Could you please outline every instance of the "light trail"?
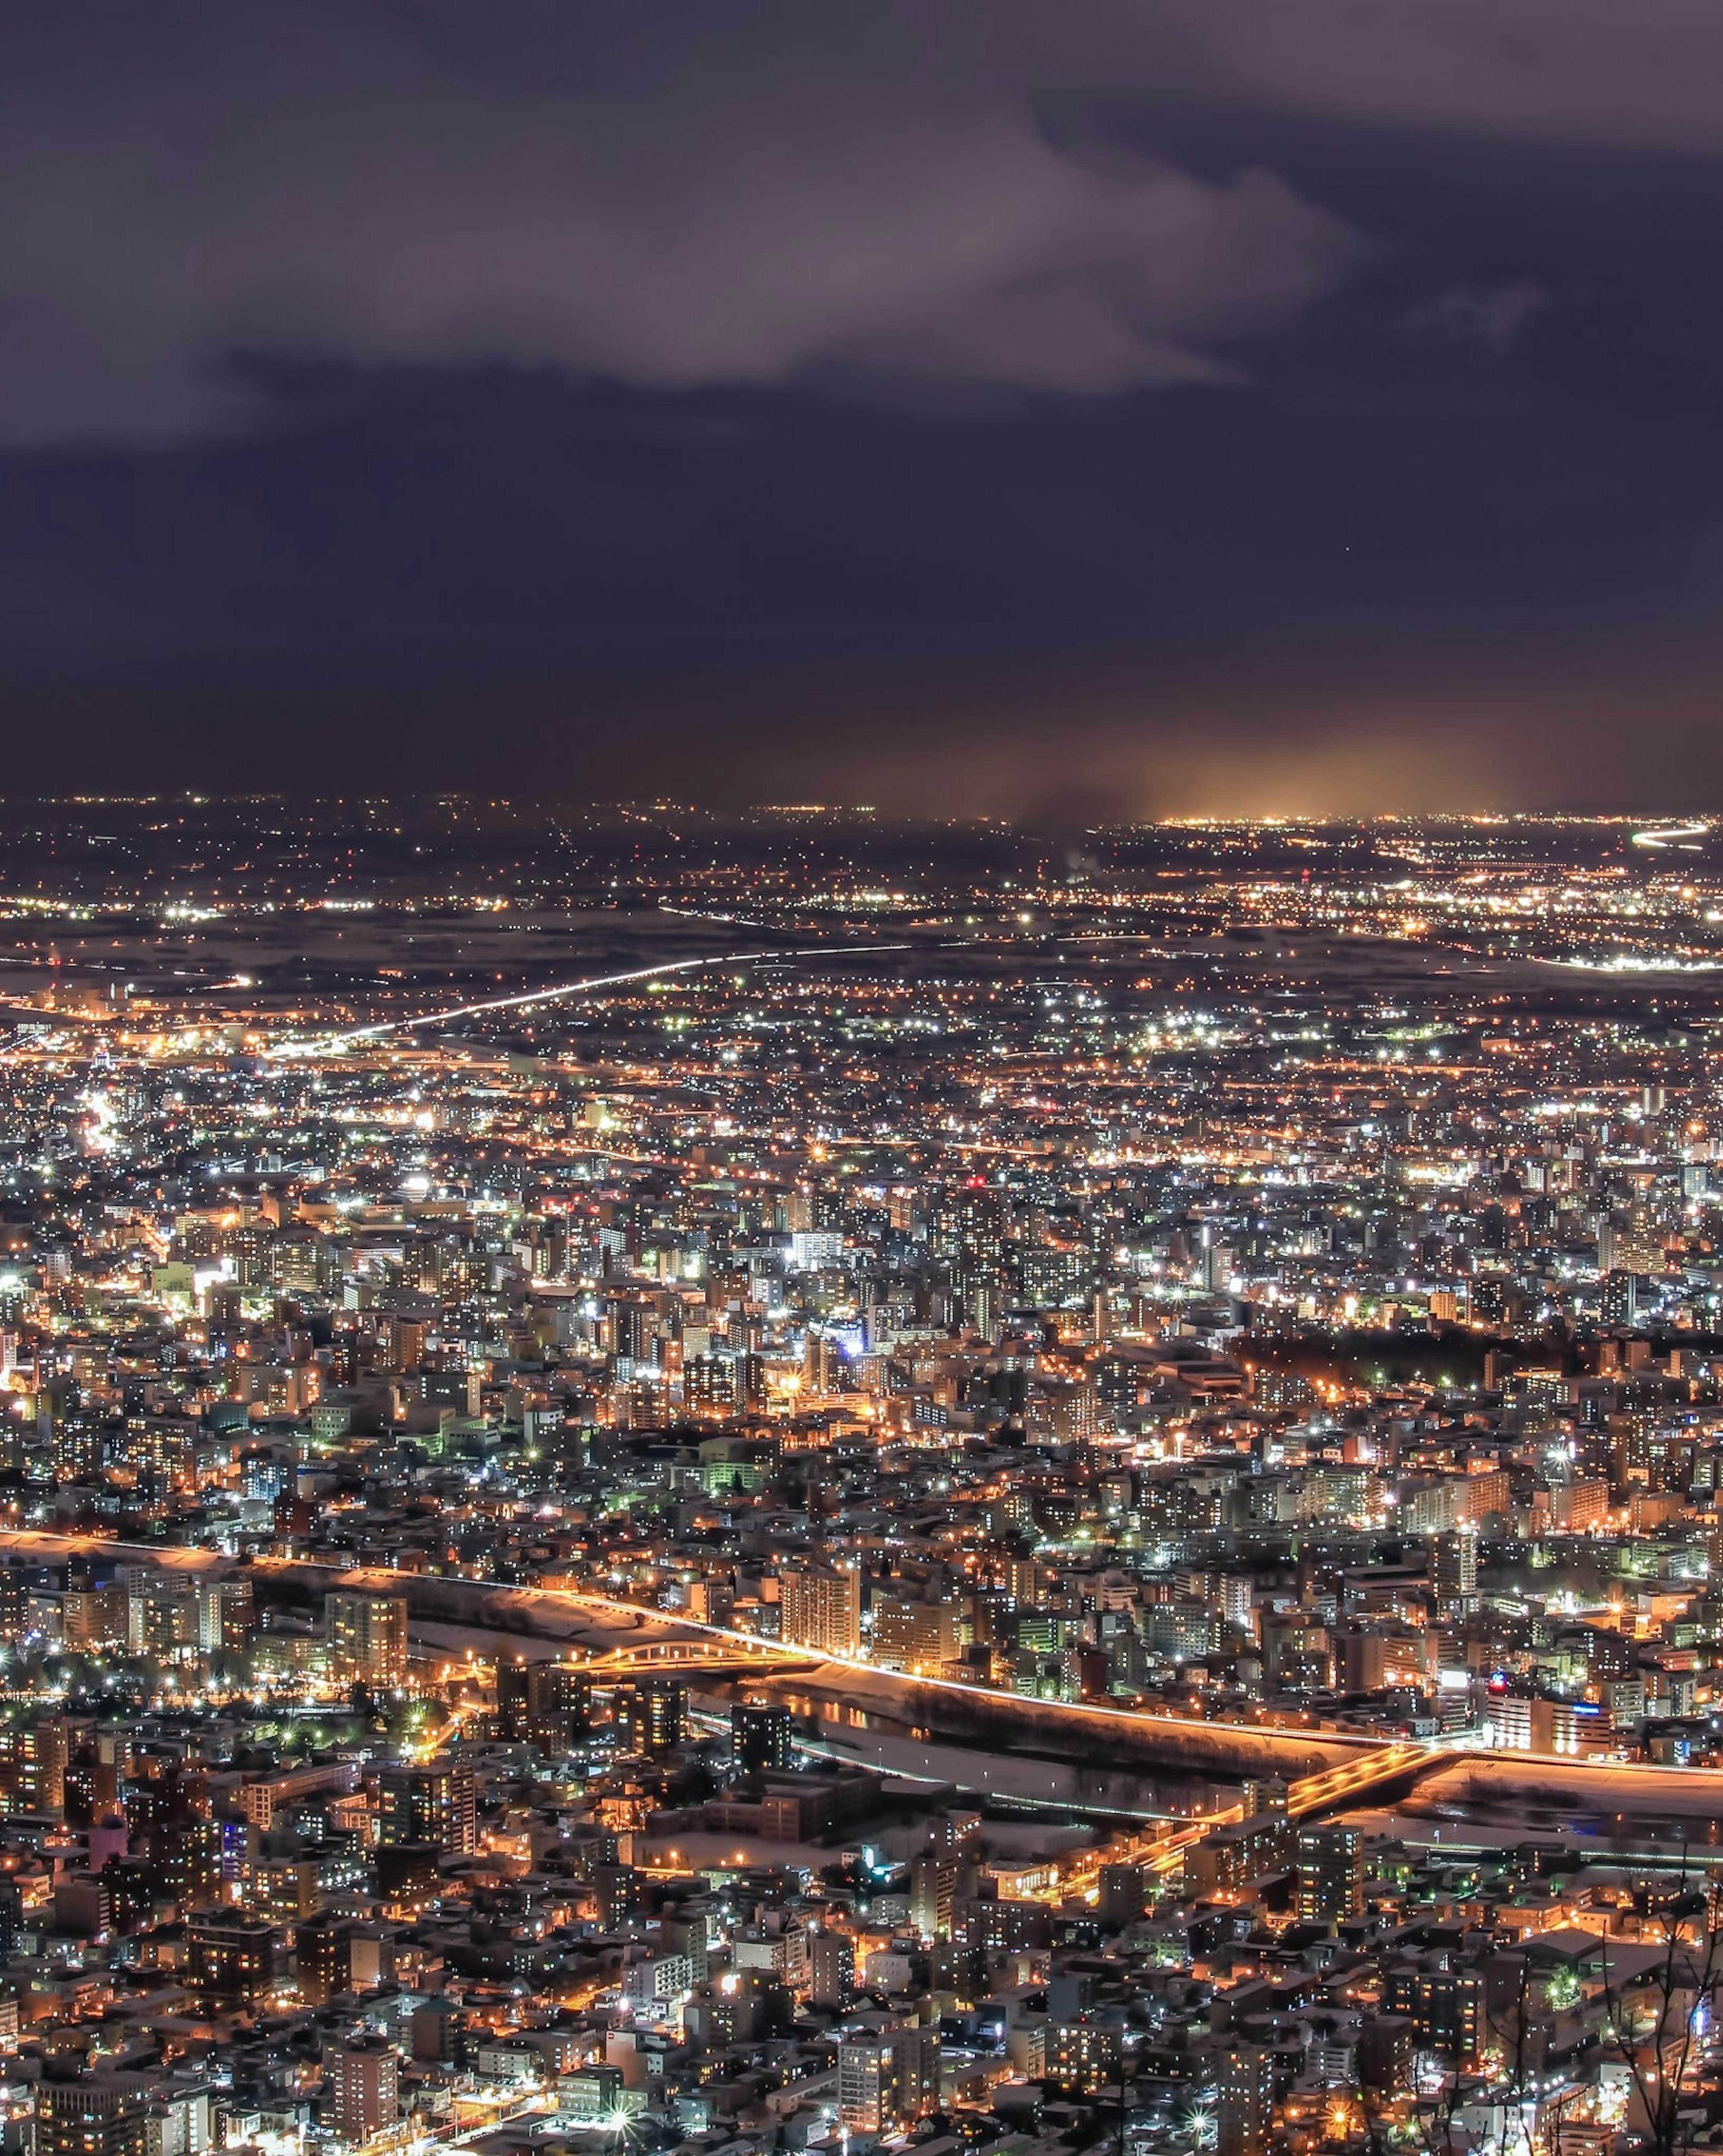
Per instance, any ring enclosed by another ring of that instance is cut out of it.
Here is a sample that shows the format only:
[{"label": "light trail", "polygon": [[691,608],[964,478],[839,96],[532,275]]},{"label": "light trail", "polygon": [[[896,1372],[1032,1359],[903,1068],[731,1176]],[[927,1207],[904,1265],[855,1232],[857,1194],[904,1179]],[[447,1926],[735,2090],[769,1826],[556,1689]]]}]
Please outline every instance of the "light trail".
[{"label": "light trail", "polygon": [[1684,850],[1701,850],[1695,847],[1681,845],[1681,842],[1705,838],[1710,834],[1711,825],[1708,820],[1695,820],[1686,824],[1651,827],[1632,833],[1630,844],[1643,849],[1664,850],[1674,845]]},{"label": "light trail", "polygon": [[1529,954],[1533,963],[1559,968],[1616,975],[1687,975],[1708,973],[1723,970],[1723,960],[1695,959],[1690,960],[1653,956],[1642,958],[1629,953],[1618,954],[1604,960],[1580,957],[1548,957],[1534,953]]},{"label": "light trail", "polygon": [[266,1060],[330,1054],[366,1041],[381,1040],[397,1033],[446,1024],[461,1019],[536,1005],[616,987],[726,967],[827,957],[866,956],[906,952],[917,947],[907,944],[845,947],[826,945],[780,950],[754,950],[669,962],[560,984],[549,988],[490,998],[305,1040],[289,1040],[264,1051]]}]

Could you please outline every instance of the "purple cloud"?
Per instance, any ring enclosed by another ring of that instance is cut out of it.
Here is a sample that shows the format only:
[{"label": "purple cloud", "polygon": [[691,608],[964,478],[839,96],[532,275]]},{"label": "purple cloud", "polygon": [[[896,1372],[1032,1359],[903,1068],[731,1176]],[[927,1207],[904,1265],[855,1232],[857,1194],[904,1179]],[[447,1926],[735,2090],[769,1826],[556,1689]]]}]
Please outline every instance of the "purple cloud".
[{"label": "purple cloud", "polygon": [[172,434],[228,416],[242,394],[225,362],[246,349],[369,363],[541,363],[664,388],[820,378],[1089,395],[1237,377],[1236,348],[1336,288],[1362,256],[1359,237],[1265,171],[1201,179],[1154,158],[1059,144],[1038,122],[1029,85],[972,69],[923,78],[796,52],[681,69],[643,52],[633,78],[618,66],[502,80],[464,71],[448,48],[357,10],[254,11],[242,6],[184,16],[178,36],[121,70],[49,74],[0,104],[0,187],[22,211],[0,230],[0,328],[11,357],[2,427],[15,440],[105,432]]}]

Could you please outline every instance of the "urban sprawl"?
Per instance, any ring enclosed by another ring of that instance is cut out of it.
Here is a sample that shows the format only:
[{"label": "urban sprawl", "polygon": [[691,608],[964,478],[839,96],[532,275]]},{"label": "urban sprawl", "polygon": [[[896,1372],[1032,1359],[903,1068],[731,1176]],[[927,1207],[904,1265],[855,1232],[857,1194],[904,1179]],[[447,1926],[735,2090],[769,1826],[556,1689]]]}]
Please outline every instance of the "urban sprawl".
[{"label": "urban sprawl", "polygon": [[1709,824],[1527,818],[1023,831],[797,804],[726,817],[669,801],[577,813],[494,800],[191,800],[12,802],[0,847],[0,2129],[15,2156],[476,2151],[482,2156],[1664,2156],[1723,2140],[1723,839]]}]

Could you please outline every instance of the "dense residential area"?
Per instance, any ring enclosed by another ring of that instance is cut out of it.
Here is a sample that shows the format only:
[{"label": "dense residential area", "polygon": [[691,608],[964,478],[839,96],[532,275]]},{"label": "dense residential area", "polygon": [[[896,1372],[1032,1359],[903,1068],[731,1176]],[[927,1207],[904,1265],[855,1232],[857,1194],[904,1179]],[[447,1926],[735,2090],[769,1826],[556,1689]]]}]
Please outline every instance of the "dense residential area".
[{"label": "dense residential area", "polygon": [[929,845],[869,816],[802,808],[724,824],[652,807],[549,828],[529,813],[439,804],[233,808],[220,841],[167,803],[46,804],[14,833],[0,1084],[0,2069],[8,2143],[40,2156],[654,2149],[711,2156],[859,2148],[1278,2156],[1407,2147],[1454,2156],[1668,2155],[1723,2135],[1715,2037],[1723,1715],[1720,1062],[1697,991],[1615,987],[1654,918],[1709,964],[1723,882],[1608,824],[1165,827],[1037,842],[982,825]]}]

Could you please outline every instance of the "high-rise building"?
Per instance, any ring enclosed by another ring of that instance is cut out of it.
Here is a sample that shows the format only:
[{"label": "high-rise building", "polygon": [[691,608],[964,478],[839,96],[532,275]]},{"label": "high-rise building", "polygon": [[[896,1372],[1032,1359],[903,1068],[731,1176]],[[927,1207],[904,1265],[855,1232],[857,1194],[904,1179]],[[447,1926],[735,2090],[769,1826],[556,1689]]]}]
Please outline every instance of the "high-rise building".
[{"label": "high-rise building", "polygon": [[244,1653],[256,1631],[253,1582],[244,1578],[203,1580],[197,1584],[197,1644],[202,1652]]},{"label": "high-rise building", "polygon": [[40,2156],[148,2156],[151,2076],[117,2071],[64,2073],[57,2062],[50,2064],[36,2089],[34,2148]]},{"label": "high-rise building", "polygon": [[508,1744],[531,1742],[531,1682],[532,1666],[518,1657],[512,1661],[499,1660],[496,1671],[497,1712],[497,1733],[500,1741]]},{"label": "high-rise building", "polygon": [[394,2046],[381,2036],[369,2035],[326,2045],[323,2053],[325,2118],[340,2139],[351,2144],[367,2141],[398,2120],[398,2055]]},{"label": "high-rise building", "polygon": [[894,2030],[844,2041],[838,2046],[838,2112],[841,2127],[852,2133],[888,2134],[937,2107],[940,2094],[940,2040],[936,2029],[918,2026]]},{"label": "high-rise building", "polygon": [[175,1903],[182,1912],[204,1909],[221,1901],[224,1879],[224,1825],[213,1819],[181,1809],[150,1829],[150,1870],[156,1891]]},{"label": "high-rise building", "polygon": [[306,2005],[322,2005],[352,1988],[351,1922],[350,1919],[326,1911],[299,1924],[294,1941],[300,1999]]},{"label": "high-rise building", "polygon": [[283,1957],[283,1936],[274,1926],[232,1914],[209,1912],[188,1922],[186,1936],[186,1983],[198,2000],[219,2010],[243,2007],[254,2009],[281,1979]]},{"label": "high-rise building", "polygon": [[1098,1877],[1097,1920],[1107,1929],[1118,1929],[1142,1917],[1146,1908],[1149,1882],[1152,1874],[1141,1864],[1116,1863],[1101,1865]]},{"label": "high-rise building", "polygon": [[128,1638],[127,1594],[123,1584],[69,1589],[62,1603],[62,1637],[68,1652],[90,1653],[126,1645]]},{"label": "high-rise building", "polygon": [[1341,1922],[1357,1914],[1363,1906],[1364,1837],[1359,1828],[1329,1825],[1301,1828],[1298,1835],[1297,1858],[1300,1917],[1305,1922]]},{"label": "high-rise building", "polygon": [[8,1809],[28,1812],[57,1814],[64,1811],[69,1751],[68,1726],[63,1716],[38,1713],[27,1720],[0,1723],[0,1796]]},{"label": "high-rise building", "polygon": [[387,1686],[398,1685],[405,1677],[408,1661],[407,1603],[404,1597],[364,1591],[339,1590],[325,1596],[325,1632],[331,1672],[338,1680]]},{"label": "high-rise building", "polygon": [[946,1938],[950,1936],[953,1905],[958,1882],[958,1866],[947,1859],[931,1855],[917,1859],[911,1864],[909,1915],[911,1926],[922,1939]]},{"label": "high-rise building", "polygon": [[1485,1979],[1477,1969],[1429,1969],[1407,1966],[1388,1968],[1382,2000],[1389,2013],[1409,2021],[1416,2044],[1466,2064],[1478,2056],[1480,2035],[1489,2028],[1483,2014]]},{"label": "high-rise building", "polygon": [[709,1969],[709,1936],[705,1915],[699,1914],[690,1918],[660,1917],[659,1927],[660,1946],[664,1953],[679,1956],[688,1964],[690,1983],[699,1984],[706,1982]]},{"label": "high-rise building", "polygon": [[128,1644],[131,1652],[163,1660],[196,1651],[199,1634],[199,1584],[188,1576],[140,1565],[127,1568],[128,1607]]},{"label": "high-rise building", "polygon": [[823,1928],[811,1933],[808,1953],[808,1996],[812,2005],[842,2010],[849,2008],[854,1994],[854,1951],[853,1941],[844,1933]]},{"label": "high-rise building", "polygon": [[621,1704],[633,1747],[640,1752],[657,1753],[670,1750],[683,1741],[686,1732],[688,1694],[686,1685],[676,1679],[659,1676],[638,1679],[623,1696]]},{"label": "high-rise building", "polygon": [[852,1566],[841,1564],[828,1568],[812,1566],[787,1569],[781,1576],[782,1636],[787,1644],[808,1647],[818,1652],[854,1660],[860,1653],[861,1582],[859,1572]]},{"label": "high-rise building", "polygon": [[591,1676],[573,1665],[556,1661],[527,1662],[520,1659],[500,1664],[497,1675],[499,1737],[505,1743],[530,1743],[546,1751],[564,1750],[590,1732],[593,1688]]},{"label": "high-rise building", "polygon": [[18,1952],[22,1934],[25,1928],[25,1916],[22,1887],[15,1876],[0,1876],[0,1965],[8,1961]]},{"label": "high-rise building", "polygon": [[961,1610],[955,1600],[927,1599],[914,1595],[880,1593],[876,1588],[873,1602],[871,1656],[884,1667],[916,1673],[937,1674],[958,1656]]},{"label": "high-rise building", "polygon": [[461,2010],[444,1994],[435,1994],[414,2009],[408,2020],[412,2057],[419,2061],[454,2064],[461,2058],[464,2049],[464,2030]]},{"label": "high-rise building", "polygon": [[531,1704],[535,1741],[546,1748],[565,1748],[589,1734],[592,1724],[593,1687],[592,1678],[576,1666],[558,1661],[545,1661],[534,1666],[531,1687]]},{"label": "high-rise building", "polygon": [[590,1881],[601,1928],[608,1932],[622,1928],[639,1913],[644,1874],[636,1867],[618,1862],[594,1866]]},{"label": "high-rise building", "polygon": [[1219,2054],[1216,2119],[1216,2156],[1262,2156],[1267,2144],[1271,2117],[1273,2090],[1272,2056],[1265,2046],[1238,2043]]},{"label": "high-rise building", "polygon": [[386,1842],[430,1845],[448,1854],[471,1855],[477,1846],[476,1807],[473,1769],[469,1762],[450,1753],[422,1763],[391,1764],[384,1768],[380,1779],[380,1838]]},{"label": "high-rise building", "polygon": [[738,1768],[744,1773],[788,1770],[793,1764],[793,1717],[789,1707],[779,1702],[741,1702],[733,1705],[731,1720],[732,1753]]},{"label": "high-rise building", "polygon": [[438,1850],[430,1843],[383,1843],[376,1851],[375,1858],[379,1900],[386,1911],[406,1916],[417,1915],[435,1899],[439,1890]]},{"label": "high-rise building", "polygon": [[1122,2029],[1119,2025],[1083,2019],[1053,2025],[1045,2030],[1044,2077],[1051,2086],[1064,2094],[1094,2098],[1105,2088],[1119,2083],[1122,2070]]},{"label": "high-rise building", "polygon": [[1478,1595],[1477,1536],[1469,1526],[1431,1537],[1428,1548],[1432,1593],[1438,1613],[1444,1616],[1466,1615],[1477,1608]]}]

